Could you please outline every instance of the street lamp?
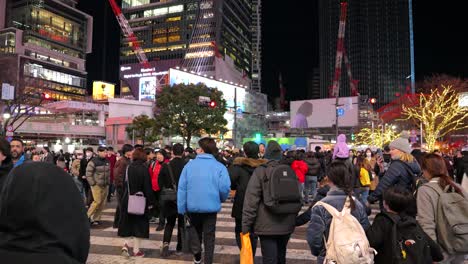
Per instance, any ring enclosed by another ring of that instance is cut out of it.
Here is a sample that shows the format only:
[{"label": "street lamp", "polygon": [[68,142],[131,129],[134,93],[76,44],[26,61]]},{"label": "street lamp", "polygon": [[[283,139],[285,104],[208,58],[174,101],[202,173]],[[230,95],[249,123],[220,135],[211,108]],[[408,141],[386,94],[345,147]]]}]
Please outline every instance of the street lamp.
[{"label": "street lamp", "polygon": [[398,127],[396,125],[392,125],[391,129],[392,128],[394,130]]},{"label": "street lamp", "polygon": [[7,112],[3,114],[3,118],[5,119],[9,119],[11,116],[11,114]]},{"label": "street lamp", "polygon": [[65,143],[68,144],[71,142],[70,138],[68,137],[65,138]]}]

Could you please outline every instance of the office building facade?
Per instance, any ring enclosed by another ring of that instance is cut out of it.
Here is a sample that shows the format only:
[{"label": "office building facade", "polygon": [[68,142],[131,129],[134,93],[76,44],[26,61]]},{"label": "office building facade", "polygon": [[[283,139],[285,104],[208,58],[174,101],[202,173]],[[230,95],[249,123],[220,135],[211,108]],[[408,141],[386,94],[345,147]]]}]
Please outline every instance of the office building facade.
[{"label": "office building facade", "polygon": [[[225,0],[175,0],[171,1],[143,0],[122,0],[122,10],[130,25],[138,38],[139,43],[151,63],[157,63],[164,60],[164,64],[172,67],[179,66],[193,72],[231,81],[241,84],[243,79],[253,79],[252,88],[260,90],[261,45],[260,14],[260,0],[253,1]],[[120,62],[122,66],[138,62],[134,54],[129,40],[123,39],[121,45],[121,53]]]},{"label": "office building facade", "polygon": [[[403,93],[414,81],[414,67],[412,51],[411,1],[404,1],[382,0],[378,1],[366,0],[348,0],[348,7],[345,37],[345,49],[348,57],[353,79],[358,81],[358,92],[362,95],[366,95],[377,98],[376,107],[381,106],[395,99],[397,93]],[[340,9],[340,3],[336,0],[319,0],[320,66],[320,97],[325,98],[329,96],[329,88],[332,84],[334,76]],[[340,96],[347,96],[351,94],[349,83],[348,70],[343,59],[341,77]]]},{"label": "office building facade", "polygon": [[0,0],[0,60],[8,69],[0,68],[1,83],[6,82],[16,87],[16,93],[28,94],[47,93],[53,100],[75,100],[84,101],[87,93],[86,81],[87,75],[85,64],[86,54],[91,52],[92,46],[92,17],[76,9],[77,0]]}]

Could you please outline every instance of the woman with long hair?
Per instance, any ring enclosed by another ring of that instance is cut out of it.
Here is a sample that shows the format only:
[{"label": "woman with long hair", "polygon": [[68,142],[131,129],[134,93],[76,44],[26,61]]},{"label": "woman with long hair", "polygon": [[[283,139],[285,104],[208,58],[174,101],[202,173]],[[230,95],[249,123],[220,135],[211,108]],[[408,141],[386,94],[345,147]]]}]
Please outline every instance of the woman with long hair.
[{"label": "woman with long hair", "polygon": [[421,164],[423,172],[423,175],[429,182],[419,188],[417,196],[417,220],[425,232],[435,241],[440,245],[444,251],[444,261],[438,263],[456,264],[463,263],[464,259],[464,255],[451,254],[451,255],[446,252],[447,250],[438,238],[440,237],[440,233],[445,231],[437,229],[439,219],[437,210],[440,196],[438,192],[442,192],[447,188],[459,194],[466,199],[468,198],[468,194],[456,183],[452,179],[449,175],[443,158],[436,154],[428,154],[424,156],[423,155]]},{"label": "woman with long hair", "polygon": [[[125,242],[122,248],[122,255],[126,257],[131,257],[128,238],[133,237],[133,257],[144,257],[145,254],[140,250],[141,240],[149,238],[149,210],[155,203],[152,189],[151,180],[148,170],[145,164],[146,160],[146,154],[144,150],[140,148],[133,150],[132,157],[133,162],[128,165],[125,169],[124,175],[123,194],[120,204],[120,218],[118,224],[118,236],[125,238]],[[144,215],[136,215],[128,213],[128,205],[129,195],[134,195],[139,192],[143,193],[146,198],[146,209]]]},{"label": "woman with long hair", "polygon": [[[370,225],[365,208],[360,202],[352,197],[353,189],[353,176],[345,163],[340,161],[334,161],[329,165],[327,172],[328,183],[331,189],[321,201],[335,207],[338,211],[342,211],[348,198],[349,198],[349,205],[351,209],[351,213],[361,224],[365,231]],[[323,263],[326,253],[326,249],[324,243],[324,237],[327,241],[332,217],[324,207],[320,205],[312,207],[310,223],[307,232],[307,240],[313,255],[317,257],[317,263],[319,264]]]}]

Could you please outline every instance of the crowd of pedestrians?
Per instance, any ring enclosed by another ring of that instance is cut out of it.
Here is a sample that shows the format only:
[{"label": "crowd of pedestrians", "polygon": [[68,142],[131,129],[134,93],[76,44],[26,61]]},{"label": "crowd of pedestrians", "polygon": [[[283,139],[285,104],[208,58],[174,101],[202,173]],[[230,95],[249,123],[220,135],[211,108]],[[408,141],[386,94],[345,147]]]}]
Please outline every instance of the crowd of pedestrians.
[{"label": "crowd of pedestrians", "polygon": [[[400,136],[383,149],[356,151],[348,147],[345,135],[339,135],[333,150],[324,151],[318,146],[313,151],[297,150],[285,150],[275,141],[269,141],[267,145],[247,142],[239,149],[219,151],[213,138],[202,138],[195,150],[176,144],[159,149],[146,148],[140,145],[123,145],[117,153],[112,147],[85,148],[74,152],[55,154],[45,147],[40,151],[25,148],[22,140],[14,139],[10,142],[0,139],[0,259],[14,259],[23,254],[23,260],[9,263],[29,263],[45,260],[39,263],[85,263],[89,247],[90,228],[100,225],[102,211],[111,199],[117,200],[113,226],[124,240],[121,251],[124,257],[145,257],[145,252],[141,248],[141,239],[149,239],[150,224],[157,224],[156,230],[164,232],[160,256],[166,258],[173,254],[169,249],[173,232],[177,223],[176,255],[192,254],[194,263],[213,263],[216,240],[217,215],[225,201],[231,196],[235,238],[238,246],[242,250],[241,236],[249,236],[254,259],[259,241],[263,263],[286,263],[288,241],[297,226],[307,225],[306,237],[312,255],[317,256],[317,263],[463,263],[468,250],[468,194],[462,183],[468,184],[468,148],[458,151],[452,156],[440,152],[424,153],[416,143],[411,146],[407,138]],[[371,224],[369,217],[372,203],[379,203],[380,212]]]}]

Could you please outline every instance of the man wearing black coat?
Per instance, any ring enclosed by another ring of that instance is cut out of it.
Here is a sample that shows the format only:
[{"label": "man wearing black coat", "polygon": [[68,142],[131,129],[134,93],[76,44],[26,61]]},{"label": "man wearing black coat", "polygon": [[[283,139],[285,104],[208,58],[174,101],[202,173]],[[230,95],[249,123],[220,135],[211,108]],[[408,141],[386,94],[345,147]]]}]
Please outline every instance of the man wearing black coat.
[{"label": "man wearing black coat", "polygon": [[[184,220],[183,215],[179,215],[177,209],[177,202],[165,201],[167,202],[162,202],[162,206],[161,210],[163,211],[167,221],[164,230],[163,245],[161,253],[161,257],[168,257],[169,253],[169,246],[176,220],[178,221],[178,227],[176,253],[177,255],[181,255],[182,247],[182,236],[184,225]],[[168,163],[162,166],[158,179],[158,183],[161,189],[170,188],[177,190],[180,175],[186,163],[182,156],[184,151],[183,145],[178,143],[172,146],[172,153],[173,159]]]},{"label": "man wearing black coat", "polygon": [[[241,248],[240,234],[242,231],[242,214],[245,194],[250,178],[256,168],[268,161],[263,159],[258,159],[259,155],[259,147],[254,141],[249,141],[244,144],[243,147],[246,158],[242,157],[238,157],[233,161],[233,165],[228,170],[231,181],[231,190],[236,190],[232,212],[232,217],[235,218],[235,236],[238,247]],[[255,256],[255,253],[258,237],[251,233],[252,251]]]}]

